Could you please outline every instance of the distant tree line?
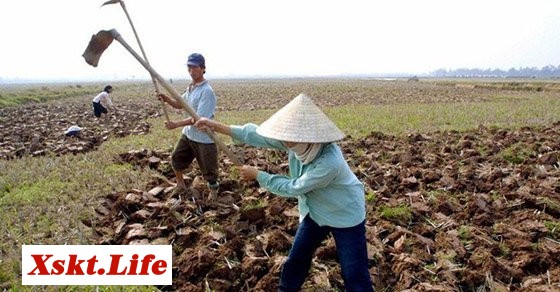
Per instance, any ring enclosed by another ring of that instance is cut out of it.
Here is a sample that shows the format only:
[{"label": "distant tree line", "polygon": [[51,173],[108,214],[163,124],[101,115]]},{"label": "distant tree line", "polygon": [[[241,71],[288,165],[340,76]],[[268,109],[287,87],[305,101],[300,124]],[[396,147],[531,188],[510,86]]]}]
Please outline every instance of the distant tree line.
[{"label": "distant tree line", "polygon": [[503,78],[512,77],[539,78],[560,78],[560,65],[558,66],[549,65],[541,68],[533,67],[528,67],[512,68],[506,71],[499,69],[482,69],[474,68],[476,69],[461,68],[452,70],[440,69],[431,72],[430,75],[436,77],[505,77]]}]

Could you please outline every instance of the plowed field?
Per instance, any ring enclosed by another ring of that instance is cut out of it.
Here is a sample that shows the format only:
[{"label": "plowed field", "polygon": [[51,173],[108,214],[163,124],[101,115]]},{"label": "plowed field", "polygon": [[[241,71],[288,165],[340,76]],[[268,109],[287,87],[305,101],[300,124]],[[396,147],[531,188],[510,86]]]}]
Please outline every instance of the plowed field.
[{"label": "plowed field", "polygon": [[[363,138],[348,137],[339,143],[353,171],[366,187],[367,216],[366,221],[370,272],[376,288],[381,291],[560,291],[560,122],[513,129],[481,126],[467,131],[439,131],[401,135],[373,132]],[[171,190],[174,180],[170,165],[170,152],[150,149],[132,149],[113,158],[117,162],[139,168],[151,168],[159,173],[145,188],[111,193],[99,200],[95,216],[81,222],[93,229],[97,244],[173,244],[173,286],[156,288],[163,290],[190,291],[276,291],[282,262],[289,251],[298,222],[296,201],[277,197],[256,185],[240,182],[230,161],[223,155],[220,160],[221,194],[217,202],[207,203],[204,199],[208,193],[195,162],[186,179],[191,188],[187,196],[173,196]],[[144,114],[118,113],[103,127],[87,122],[92,119],[88,106],[66,102],[43,105],[28,105],[0,110],[2,159],[14,159],[26,155],[67,154],[95,150],[98,145],[113,137],[150,132],[150,124],[138,120],[161,115],[155,100],[141,104],[122,102],[124,108]],[[282,91],[276,85],[263,89],[269,98],[260,101],[257,94],[243,88],[254,84],[239,82],[234,85],[214,86],[220,98],[220,110],[277,109],[301,92],[318,97],[317,102],[323,107],[349,104],[440,103],[484,102],[494,97],[502,89],[410,83],[379,82],[373,87],[364,81],[342,82],[343,90],[330,83],[309,86],[302,82],[288,82]],[[331,237],[317,252],[305,288],[309,291],[335,291],[344,289],[337,262],[334,241]],[[286,153],[232,144],[232,147],[246,162],[273,173],[287,173]],[[87,130],[78,137],[66,137],[60,133],[78,120]],[[523,96],[524,91],[508,91],[509,95]]]}]

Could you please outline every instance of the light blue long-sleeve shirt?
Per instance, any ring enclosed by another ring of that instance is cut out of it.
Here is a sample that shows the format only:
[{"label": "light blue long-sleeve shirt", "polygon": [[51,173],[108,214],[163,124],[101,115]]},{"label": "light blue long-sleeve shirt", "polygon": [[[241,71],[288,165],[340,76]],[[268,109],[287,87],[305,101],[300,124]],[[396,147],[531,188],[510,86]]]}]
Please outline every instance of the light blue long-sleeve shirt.
[{"label": "light blue long-sleeve shirt", "polygon": [[297,197],[300,221],[308,214],[319,226],[330,226],[339,228],[352,227],[362,222],[365,218],[365,204],[364,187],[351,170],[345,160],[339,147],[334,143],[324,144],[315,159],[305,166],[295,157],[295,153],[285,146],[279,141],[261,136],[256,133],[257,126],[253,124],[247,124],[243,126],[231,126],[232,137],[236,140],[244,142],[253,146],[277,149],[288,151],[289,161],[289,176],[268,173],[260,170],[257,175],[257,180],[262,187],[277,195],[287,197]]},{"label": "light blue long-sleeve shirt", "polygon": [[[200,117],[204,117],[210,119],[214,118],[217,103],[217,99],[212,88],[207,80],[206,80],[195,85],[191,89],[184,93],[182,97],[187,103]],[[192,126],[185,126],[182,131],[183,134],[191,140],[199,143],[210,144],[214,143],[212,139],[205,133]]]}]

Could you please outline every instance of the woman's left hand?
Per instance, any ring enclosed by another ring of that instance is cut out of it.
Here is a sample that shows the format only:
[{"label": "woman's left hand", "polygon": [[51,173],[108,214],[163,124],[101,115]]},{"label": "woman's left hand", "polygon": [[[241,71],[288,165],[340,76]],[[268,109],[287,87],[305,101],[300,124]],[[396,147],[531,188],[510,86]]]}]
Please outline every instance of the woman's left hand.
[{"label": "woman's left hand", "polygon": [[238,169],[240,173],[240,176],[242,180],[249,181],[256,180],[257,175],[258,173],[258,169],[254,167],[246,165],[242,165],[244,166],[239,166]]}]

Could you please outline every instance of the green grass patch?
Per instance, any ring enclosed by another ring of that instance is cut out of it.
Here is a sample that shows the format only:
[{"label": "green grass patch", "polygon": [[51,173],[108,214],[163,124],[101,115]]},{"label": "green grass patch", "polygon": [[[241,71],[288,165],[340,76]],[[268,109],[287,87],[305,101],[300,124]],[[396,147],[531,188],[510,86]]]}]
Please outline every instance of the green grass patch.
[{"label": "green grass patch", "polygon": [[471,238],[472,236],[471,230],[468,226],[462,225],[461,225],[458,230],[458,234],[459,238],[463,240],[467,240]]},{"label": "green grass patch", "polygon": [[[147,121],[151,124],[150,133],[146,135],[132,135],[116,139],[112,138],[102,144],[100,151],[114,155],[128,152],[133,150],[147,149],[165,151],[171,151],[175,145],[181,134],[180,129],[169,130],[164,127],[164,119]],[[178,119],[178,116],[170,116],[171,120]]]},{"label": "green grass patch", "polygon": [[518,143],[511,145],[500,152],[499,156],[505,160],[513,164],[520,164],[524,162],[525,160],[529,158],[532,153],[532,150],[527,148],[527,147],[522,144]]},{"label": "green grass patch", "polygon": [[9,204],[17,204],[40,203],[45,203],[54,198],[61,190],[65,188],[65,183],[57,180],[41,180],[13,188],[8,192],[3,192],[0,201],[0,205]]},{"label": "green grass patch", "polygon": [[109,175],[116,176],[123,175],[123,174],[132,170],[132,166],[129,164],[113,164],[105,166],[104,171],[105,173]]},{"label": "green grass patch", "polygon": [[500,256],[503,257],[507,258],[507,257],[511,256],[511,249],[506,243],[502,242],[498,244],[498,247],[500,252],[499,253]]},{"label": "green grass patch", "polygon": [[377,195],[376,191],[373,190],[368,187],[366,190],[366,193],[365,198],[367,203],[374,203],[377,199]]},{"label": "green grass patch", "polygon": [[544,206],[545,211],[548,210],[552,210],[555,212],[560,212],[560,203],[550,198],[546,197],[540,197],[539,200],[539,204],[543,204]]},{"label": "green grass patch", "polygon": [[352,136],[359,137],[366,135],[373,131],[378,131],[391,134],[403,134],[413,132],[424,132],[450,130],[463,131],[476,128],[480,125],[506,127],[506,128],[536,125],[545,122],[551,123],[557,120],[557,110],[560,110],[560,101],[556,99],[543,98],[528,100],[511,100],[481,103],[437,104],[404,104],[375,106],[369,105],[355,105],[326,110],[327,114],[336,122],[339,127]]},{"label": "green grass patch", "polygon": [[84,86],[80,85],[61,85],[53,84],[51,85],[45,85],[38,88],[34,87],[28,88],[11,88],[9,87],[0,89],[0,108],[5,107],[29,103],[35,103],[71,98],[86,96],[90,96],[102,90],[102,87],[95,85],[88,85]]},{"label": "green grass patch", "polygon": [[[366,136],[372,132],[377,131],[387,134],[401,135],[413,132],[427,132],[453,130],[464,131],[477,128],[480,124],[489,127],[516,128],[527,126],[535,126],[552,123],[558,120],[557,114],[560,110],[560,99],[547,97],[497,97],[496,100],[480,103],[440,103],[428,104],[422,103],[374,105],[347,105],[324,108],[324,112],[332,119],[341,130],[351,137],[358,138]],[[229,124],[243,124],[249,122],[260,124],[271,116],[276,111],[266,110],[222,112],[217,115],[217,120]]]},{"label": "green grass patch", "polygon": [[244,211],[247,211],[255,209],[261,209],[266,207],[267,205],[267,204],[264,200],[260,199],[256,199],[251,201],[247,204],[242,207],[243,212]]},{"label": "green grass patch", "polygon": [[[103,89],[106,83],[97,83],[71,84],[65,84],[57,83],[25,85],[10,86],[0,87],[0,108],[20,105],[30,103],[38,103],[50,101],[85,97],[92,98]],[[116,91],[115,94],[117,96],[122,95],[123,92],[130,93],[136,92],[138,87],[143,86],[142,84],[126,82],[113,82],[112,84]]]},{"label": "green grass patch", "polygon": [[389,220],[395,220],[402,221],[406,222],[411,220],[412,218],[412,212],[409,206],[404,205],[400,205],[395,207],[383,206],[380,207],[379,210],[381,217],[386,219]]},{"label": "green grass patch", "polygon": [[560,222],[552,221],[545,221],[544,224],[548,230],[550,236],[555,239],[560,239]]}]

